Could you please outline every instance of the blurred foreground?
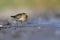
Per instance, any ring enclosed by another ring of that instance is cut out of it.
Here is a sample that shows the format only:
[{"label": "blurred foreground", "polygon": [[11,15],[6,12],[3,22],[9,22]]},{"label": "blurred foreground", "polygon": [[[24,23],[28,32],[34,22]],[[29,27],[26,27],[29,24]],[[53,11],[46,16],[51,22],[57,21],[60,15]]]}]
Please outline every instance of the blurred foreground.
[{"label": "blurred foreground", "polygon": [[3,25],[2,27],[3,27],[7,27],[3,29],[3,28],[0,30],[0,40],[60,40],[60,20],[59,22],[60,19],[53,18],[47,19],[49,20],[45,19],[40,19],[42,18],[38,19],[35,19],[31,18],[33,19],[26,21],[28,22],[23,22],[21,25],[21,23],[17,21],[17,23],[15,20],[1,21],[0,22],[0,26]]}]

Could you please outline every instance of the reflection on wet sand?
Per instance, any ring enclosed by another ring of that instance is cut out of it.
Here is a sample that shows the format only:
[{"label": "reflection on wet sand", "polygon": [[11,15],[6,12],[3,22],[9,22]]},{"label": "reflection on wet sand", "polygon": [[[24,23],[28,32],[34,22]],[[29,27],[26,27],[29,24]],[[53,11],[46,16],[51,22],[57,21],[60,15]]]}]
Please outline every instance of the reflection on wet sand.
[{"label": "reflection on wet sand", "polygon": [[[29,20],[30,21],[24,22],[22,24],[20,24],[20,21],[18,25],[19,27],[16,27],[16,24],[14,24],[15,26],[12,25],[5,25],[3,27],[8,27],[6,29],[0,30],[1,35],[0,35],[0,39],[3,39],[3,40],[49,40],[50,39],[50,40],[60,40],[60,38],[59,38],[60,36],[59,36],[60,35],[58,31],[60,31],[60,30],[58,30],[58,28],[60,25],[58,25],[60,23],[58,20],[52,19],[50,21],[39,20],[39,21],[37,21],[38,19],[35,20],[34,18],[34,21],[33,20]],[[28,22],[30,22],[31,24],[28,24]],[[5,24],[9,22],[5,22]],[[4,23],[0,25],[3,25]],[[9,27],[11,27],[10,29]],[[12,24],[13,22],[11,23]],[[15,28],[17,28],[15,29]],[[7,38],[7,37],[9,37]],[[54,20],[54,21],[53,20]],[[36,21],[37,21],[37,22]],[[20,27],[21,26],[21,27]],[[59,28],[60,29],[60,28]]]}]

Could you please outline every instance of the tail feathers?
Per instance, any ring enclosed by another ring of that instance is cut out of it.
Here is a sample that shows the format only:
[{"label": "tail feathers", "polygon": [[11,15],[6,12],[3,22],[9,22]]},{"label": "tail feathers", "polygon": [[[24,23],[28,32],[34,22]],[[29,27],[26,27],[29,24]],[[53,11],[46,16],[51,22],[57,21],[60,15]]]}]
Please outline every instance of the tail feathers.
[{"label": "tail feathers", "polygon": [[17,16],[12,16],[10,17],[15,18]]}]

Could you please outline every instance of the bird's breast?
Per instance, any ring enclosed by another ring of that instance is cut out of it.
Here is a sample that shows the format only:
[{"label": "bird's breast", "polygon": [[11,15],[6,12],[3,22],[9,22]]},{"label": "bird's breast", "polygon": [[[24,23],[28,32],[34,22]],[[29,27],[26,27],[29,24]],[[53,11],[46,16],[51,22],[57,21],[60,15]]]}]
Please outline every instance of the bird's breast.
[{"label": "bird's breast", "polygon": [[28,19],[24,18],[19,18],[18,20],[22,21],[26,21]]}]

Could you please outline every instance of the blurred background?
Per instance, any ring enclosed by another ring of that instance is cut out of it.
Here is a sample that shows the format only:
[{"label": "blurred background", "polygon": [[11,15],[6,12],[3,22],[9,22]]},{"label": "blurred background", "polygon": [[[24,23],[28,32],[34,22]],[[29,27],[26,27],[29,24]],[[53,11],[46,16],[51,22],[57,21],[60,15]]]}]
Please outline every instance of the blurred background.
[{"label": "blurred background", "polygon": [[[27,13],[30,17],[38,17],[36,18],[40,17],[45,16],[53,17],[57,15],[55,14],[59,15],[60,13],[60,0],[0,0],[0,18],[3,19],[8,17],[9,16],[19,13],[23,12]],[[7,16],[6,17],[6,15],[7,15]],[[2,18],[3,17],[5,18]]]},{"label": "blurred background", "polygon": [[[6,28],[2,28],[0,31],[0,40],[60,40],[60,0],[0,0],[0,28],[3,27],[8,27]],[[12,19],[10,16],[20,13],[24,13],[23,12],[28,14],[29,19],[28,20],[28,21],[24,22],[21,24],[22,23],[17,21],[16,23],[16,20]],[[17,22],[19,24],[17,25]],[[20,27],[16,27],[18,26],[19,26]]]}]

